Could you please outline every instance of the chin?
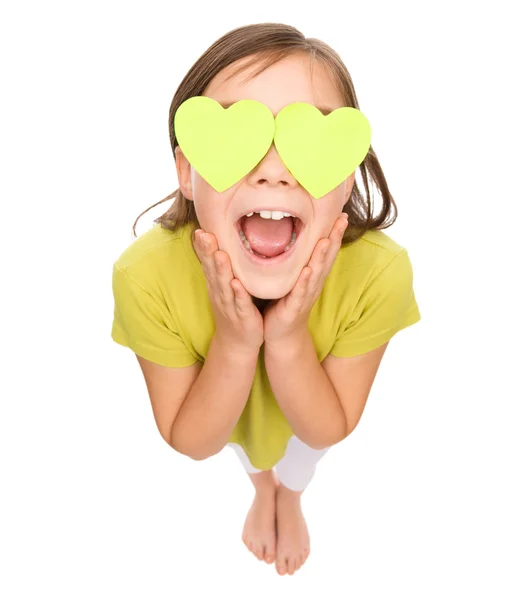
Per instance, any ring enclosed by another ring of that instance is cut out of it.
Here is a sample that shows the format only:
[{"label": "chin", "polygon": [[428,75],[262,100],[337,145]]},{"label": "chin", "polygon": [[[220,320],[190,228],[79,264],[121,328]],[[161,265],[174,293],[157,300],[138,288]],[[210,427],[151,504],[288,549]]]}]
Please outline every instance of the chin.
[{"label": "chin", "polygon": [[253,297],[263,300],[273,300],[282,298],[290,292],[293,287],[293,283],[274,281],[276,282],[246,281],[247,282],[241,280],[241,282],[249,294]]}]

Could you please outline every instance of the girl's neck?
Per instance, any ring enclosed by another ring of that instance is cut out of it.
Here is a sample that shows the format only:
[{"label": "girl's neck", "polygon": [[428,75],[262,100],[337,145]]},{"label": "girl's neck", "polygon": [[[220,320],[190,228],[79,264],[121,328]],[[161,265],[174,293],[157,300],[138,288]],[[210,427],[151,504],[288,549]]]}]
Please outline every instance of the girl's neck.
[{"label": "girl's neck", "polygon": [[255,305],[258,309],[262,315],[264,311],[268,305],[271,301],[270,299],[263,299],[252,296],[252,300]]}]

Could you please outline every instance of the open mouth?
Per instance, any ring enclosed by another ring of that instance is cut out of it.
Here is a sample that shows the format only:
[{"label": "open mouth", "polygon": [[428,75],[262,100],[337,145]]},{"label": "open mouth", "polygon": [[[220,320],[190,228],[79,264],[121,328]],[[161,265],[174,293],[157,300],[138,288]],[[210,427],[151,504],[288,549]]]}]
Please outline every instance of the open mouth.
[{"label": "open mouth", "polygon": [[283,252],[274,256],[270,257],[260,254],[252,248],[243,230],[243,225],[247,217],[243,216],[235,224],[240,244],[244,252],[251,262],[257,264],[271,266],[283,262],[294,252],[298,240],[301,236],[304,229],[304,223],[297,217],[288,217],[293,219],[293,225],[291,237]]}]

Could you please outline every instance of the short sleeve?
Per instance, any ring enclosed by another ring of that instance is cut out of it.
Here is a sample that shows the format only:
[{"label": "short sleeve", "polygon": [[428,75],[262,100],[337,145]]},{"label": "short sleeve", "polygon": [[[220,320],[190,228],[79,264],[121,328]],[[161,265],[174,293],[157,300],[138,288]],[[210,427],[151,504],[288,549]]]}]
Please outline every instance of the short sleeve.
[{"label": "short sleeve", "polygon": [[111,337],[116,343],[128,347],[141,357],[163,366],[174,367],[182,367],[189,366],[197,361],[198,357],[193,355],[186,346],[180,334],[175,330],[172,317],[169,313],[168,307],[158,300],[154,296],[135,281],[115,263],[113,267],[112,286],[114,298],[114,316]]},{"label": "short sleeve", "polygon": [[329,354],[340,357],[351,357],[368,352],[382,345],[391,339],[397,332],[419,321],[420,315],[413,288],[413,275],[412,266],[407,252],[404,248],[394,258],[365,288],[349,320],[336,340]]}]

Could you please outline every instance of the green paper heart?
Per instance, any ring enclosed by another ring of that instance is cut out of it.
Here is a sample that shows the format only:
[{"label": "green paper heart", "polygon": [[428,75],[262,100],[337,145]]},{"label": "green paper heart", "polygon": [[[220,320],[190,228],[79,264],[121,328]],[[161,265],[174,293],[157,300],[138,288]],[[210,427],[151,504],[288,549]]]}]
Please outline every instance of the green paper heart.
[{"label": "green paper heart", "polygon": [[275,130],[275,121],[272,113],[266,105],[254,100],[240,100],[225,110],[216,100],[202,96],[197,96],[188,99],[179,106],[174,117],[174,125],[177,142],[186,157],[200,175],[218,192],[223,192],[248,174],[266,154],[272,143]]},{"label": "green paper heart", "polygon": [[325,117],[315,106],[305,103],[293,103],[282,109],[275,118],[275,132],[274,143],[281,158],[296,180],[316,199],[325,195],[350,176],[361,163],[368,152],[371,140],[371,127],[366,117],[357,109],[350,107],[338,108]]}]

